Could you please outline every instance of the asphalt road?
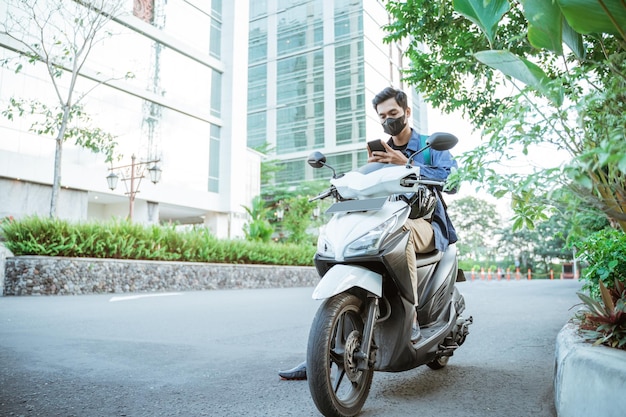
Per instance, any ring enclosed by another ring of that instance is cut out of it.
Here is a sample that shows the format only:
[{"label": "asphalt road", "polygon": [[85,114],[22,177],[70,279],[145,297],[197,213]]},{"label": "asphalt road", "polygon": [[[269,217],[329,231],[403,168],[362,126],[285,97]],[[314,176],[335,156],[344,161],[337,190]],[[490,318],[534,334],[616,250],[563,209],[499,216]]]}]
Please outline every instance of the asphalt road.
[{"label": "asphalt road", "polygon": [[[59,296],[55,297],[0,297],[0,416],[104,416],[319,416],[310,396],[307,381],[282,381],[276,371],[292,367],[304,359],[309,326],[319,303],[309,298],[313,288],[262,290],[233,290],[163,294]],[[370,395],[360,416],[390,416],[485,417],[554,417],[553,393],[554,346],[557,333],[573,314],[580,283],[570,280],[521,281],[476,281],[459,284],[474,320],[467,340],[442,371],[433,371],[425,366],[401,373],[375,373]]]}]

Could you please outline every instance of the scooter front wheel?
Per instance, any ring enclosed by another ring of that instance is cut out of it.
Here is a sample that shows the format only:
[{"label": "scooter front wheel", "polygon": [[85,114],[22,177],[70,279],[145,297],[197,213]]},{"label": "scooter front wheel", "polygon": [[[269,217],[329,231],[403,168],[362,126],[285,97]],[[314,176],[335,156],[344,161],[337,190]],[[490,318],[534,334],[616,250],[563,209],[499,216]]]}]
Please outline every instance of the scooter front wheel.
[{"label": "scooter front wheel", "polygon": [[360,411],[368,396],[373,376],[373,369],[359,370],[355,354],[361,351],[361,347],[364,325],[361,300],[353,295],[343,293],[326,300],[320,307],[313,321],[308,341],[307,356],[307,377],[312,397],[319,411],[325,416],[347,417],[356,415]]}]

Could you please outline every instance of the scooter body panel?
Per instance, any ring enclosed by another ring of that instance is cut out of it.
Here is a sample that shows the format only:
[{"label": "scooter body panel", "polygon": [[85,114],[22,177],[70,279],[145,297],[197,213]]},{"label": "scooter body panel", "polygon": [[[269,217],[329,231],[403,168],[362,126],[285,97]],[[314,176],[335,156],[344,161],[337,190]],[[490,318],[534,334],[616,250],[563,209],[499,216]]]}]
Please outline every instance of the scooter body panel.
[{"label": "scooter body panel", "polygon": [[382,277],[381,275],[366,268],[356,265],[349,265],[337,264],[330,268],[324,275],[314,290],[312,298],[317,300],[326,299],[355,287],[361,288],[378,297],[382,297]]}]

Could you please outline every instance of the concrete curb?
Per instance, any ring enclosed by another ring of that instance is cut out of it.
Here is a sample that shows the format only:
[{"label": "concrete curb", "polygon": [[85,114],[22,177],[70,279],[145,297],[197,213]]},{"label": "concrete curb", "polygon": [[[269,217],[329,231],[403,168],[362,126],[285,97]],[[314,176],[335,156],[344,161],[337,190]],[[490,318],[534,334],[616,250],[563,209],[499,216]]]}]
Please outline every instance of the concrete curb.
[{"label": "concrete curb", "polygon": [[554,378],[555,406],[558,417],[586,417],[591,416],[614,417],[624,417],[624,410],[621,400],[623,398],[626,381],[626,351],[602,346],[594,346],[582,338],[578,333],[578,326],[572,322],[568,322],[557,335],[555,358],[555,374]]}]

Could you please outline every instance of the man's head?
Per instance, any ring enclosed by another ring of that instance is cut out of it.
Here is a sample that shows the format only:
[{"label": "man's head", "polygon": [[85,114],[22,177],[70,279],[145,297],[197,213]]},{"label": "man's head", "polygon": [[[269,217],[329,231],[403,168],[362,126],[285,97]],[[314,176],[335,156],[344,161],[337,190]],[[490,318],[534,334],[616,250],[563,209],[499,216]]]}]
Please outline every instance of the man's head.
[{"label": "man's head", "polygon": [[378,105],[385,101],[390,99],[394,99],[397,105],[403,109],[403,110],[408,108],[407,96],[402,90],[398,90],[391,87],[387,87],[377,94],[372,101],[374,109],[378,112]]},{"label": "man's head", "polygon": [[375,96],[372,102],[382,124],[384,131],[392,136],[398,136],[408,125],[407,121],[411,114],[411,110],[408,106],[406,94],[402,91],[391,87],[387,87]]}]

